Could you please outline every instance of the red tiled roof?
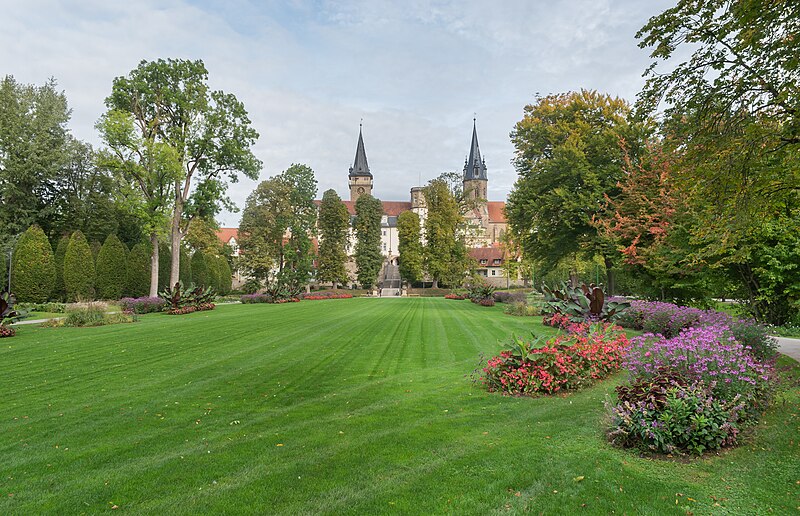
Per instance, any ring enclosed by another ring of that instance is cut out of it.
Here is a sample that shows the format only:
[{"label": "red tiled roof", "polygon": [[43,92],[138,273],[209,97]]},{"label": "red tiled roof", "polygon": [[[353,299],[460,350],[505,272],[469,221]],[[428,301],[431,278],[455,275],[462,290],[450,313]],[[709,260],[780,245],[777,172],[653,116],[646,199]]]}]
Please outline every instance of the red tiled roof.
[{"label": "red tiled roof", "polygon": [[488,209],[489,219],[491,222],[506,223],[505,208],[505,201],[488,201]]},{"label": "red tiled roof", "polygon": [[218,237],[223,244],[228,244],[231,238],[235,238],[238,242],[239,237],[238,234],[238,228],[220,228],[216,233]]},{"label": "red tiled roof", "polygon": [[472,258],[479,261],[482,260],[487,260],[490,264],[496,259],[504,260],[504,250],[500,247],[482,247],[480,248],[476,248],[470,249],[469,254]]}]

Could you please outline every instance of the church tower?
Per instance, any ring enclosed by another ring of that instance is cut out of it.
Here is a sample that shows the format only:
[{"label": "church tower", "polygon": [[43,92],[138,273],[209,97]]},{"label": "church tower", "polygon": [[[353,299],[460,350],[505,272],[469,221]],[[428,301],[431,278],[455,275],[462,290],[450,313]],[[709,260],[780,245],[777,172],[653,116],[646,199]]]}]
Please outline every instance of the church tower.
[{"label": "church tower", "polygon": [[469,156],[464,166],[463,177],[463,188],[464,194],[467,199],[473,199],[482,200],[485,205],[487,198],[487,193],[488,181],[486,164],[482,159],[479,147],[476,129],[476,122],[473,118],[473,129],[471,145]]},{"label": "church tower", "polygon": [[373,186],[373,177],[370,172],[365,151],[361,129],[360,126],[357,148],[353,165],[349,170],[349,177],[350,199],[353,203],[362,195],[367,194],[371,195]]}]

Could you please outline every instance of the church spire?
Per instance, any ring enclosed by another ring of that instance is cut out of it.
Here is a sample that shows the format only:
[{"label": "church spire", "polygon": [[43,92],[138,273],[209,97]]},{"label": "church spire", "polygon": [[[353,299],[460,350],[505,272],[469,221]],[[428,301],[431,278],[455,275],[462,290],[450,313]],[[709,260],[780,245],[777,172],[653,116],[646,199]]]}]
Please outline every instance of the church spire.
[{"label": "church spire", "polygon": [[482,160],[478,142],[476,127],[476,120],[474,117],[473,122],[473,131],[470,152],[464,167],[464,175],[463,180],[465,181],[477,179],[482,180],[488,180],[485,162]]},{"label": "church spire", "polygon": [[366,155],[362,135],[361,126],[360,124],[358,142],[354,162],[349,171],[349,176],[363,176],[372,177],[372,174],[370,173]]}]

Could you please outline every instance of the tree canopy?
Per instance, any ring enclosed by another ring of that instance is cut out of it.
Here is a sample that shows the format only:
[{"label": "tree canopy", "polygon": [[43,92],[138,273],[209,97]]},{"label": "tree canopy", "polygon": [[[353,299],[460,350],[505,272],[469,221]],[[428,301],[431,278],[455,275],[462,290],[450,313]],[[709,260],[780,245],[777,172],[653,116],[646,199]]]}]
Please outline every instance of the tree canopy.
[{"label": "tree canopy", "polygon": [[324,192],[320,205],[318,218],[319,240],[319,246],[317,270],[317,280],[324,283],[330,281],[335,289],[340,284],[346,284],[349,280],[345,265],[347,261],[348,230],[350,225],[350,216],[346,207],[337,193],[330,189]]},{"label": "tree canopy", "polygon": [[376,286],[383,261],[381,250],[381,223],[383,208],[380,200],[366,193],[356,200],[355,207],[356,216],[354,226],[356,236],[355,259],[357,270],[357,279],[362,288],[371,289]]},{"label": "tree canopy", "polygon": [[420,219],[418,215],[411,211],[404,211],[397,218],[398,240],[399,266],[401,277],[410,283],[414,283],[423,279],[423,248],[421,240],[421,234]]}]

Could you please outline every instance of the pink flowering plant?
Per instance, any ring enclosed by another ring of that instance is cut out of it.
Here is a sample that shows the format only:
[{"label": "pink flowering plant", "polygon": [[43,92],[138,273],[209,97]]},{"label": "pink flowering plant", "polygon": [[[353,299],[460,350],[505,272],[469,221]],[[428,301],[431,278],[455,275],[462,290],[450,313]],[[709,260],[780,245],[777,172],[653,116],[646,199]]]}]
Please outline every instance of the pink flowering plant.
[{"label": "pink flowering plant", "polygon": [[593,324],[583,323],[571,333],[562,334],[548,340],[539,337],[528,340],[512,337],[510,349],[502,351],[499,355],[488,360],[480,380],[490,392],[500,392],[507,395],[528,395],[549,394],[582,388],[608,376],[620,368],[628,340],[621,328],[607,324]]}]

